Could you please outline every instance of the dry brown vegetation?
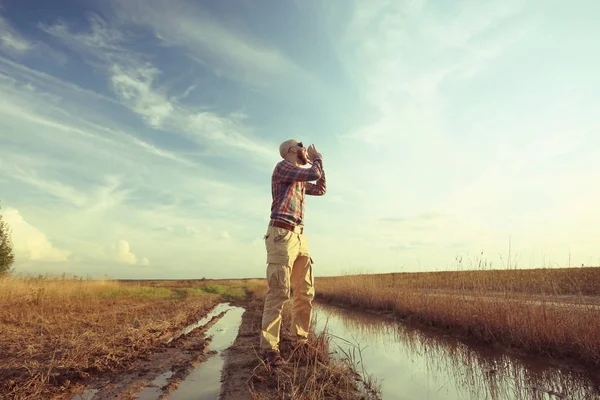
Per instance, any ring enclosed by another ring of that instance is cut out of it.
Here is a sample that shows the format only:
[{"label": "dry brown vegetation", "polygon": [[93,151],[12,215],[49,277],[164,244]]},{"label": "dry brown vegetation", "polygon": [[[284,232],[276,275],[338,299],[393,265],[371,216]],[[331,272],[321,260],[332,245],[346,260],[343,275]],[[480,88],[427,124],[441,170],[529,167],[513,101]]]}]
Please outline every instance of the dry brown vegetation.
[{"label": "dry brown vegetation", "polygon": [[[587,400],[598,397],[598,383],[593,374],[582,374],[580,368],[570,372],[563,363],[557,368],[545,365],[544,360],[527,357],[517,357],[511,352],[500,351],[484,344],[478,344],[448,334],[444,331],[423,328],[414,324],[395,323],[390,315],[381,316],[377,313],[338,307],[329,305],[321,305],[324,314],[334,315],[342,324],[349,338],[358,337],[369,337],[370,343],[384,343],[394,340],[398,345],[398,352],[393,349],[389,349],[395,354],[402,354],[407,359],[414,361],[416,356],[419,360],[418,365],[424,365],[424,369],[431,372],[431,388],[448,387],[455,385],[456,393],[462,393],[466,398],[479,399],[548,400],[552,399]],[[400,366],[407,360],[397,360]],[[450,379],[454,384],[448,383],[445,379]],[[390,393],[389,386],[386,393]]]},{"label": "dry brown vegetation", "polygon": [[[370,282],[387,287],[414,289],[423,289],[473,291],[522,293],[532,295],[581,295],[600,296],[600,267],[583,267],[581,268],[554,268],[495,270],[490,269],[455,271],[423,272],[417,273],[394,273],[370,275],[345,275],[343,279],[358,277],[364,282]],[[326,281],[339,277],[326,277],[319,280]]]},{"label": "dry brown vegetation", "polygon": [[381,395],[377,383],[368,376],[360,375],[356,370],[356,360],[343,354],[332,357],[334,349],[326,330],[317,335],[312,332],[309,337],[309,353],[300,353],[290,339],[289,325],[291,320],[290,303],[286,304],[284,308],[280,348],[282,356],[289,363],[274,369],[260,359],[259,341],[263,302],[266,285],[255,287],[255,296],[245,304],[246,309],[237,339],[228,351],[239,356],[227,361],[224,370],[224,380],[221,394],[223,399],[246,399],[249,392],[251,398],[256,400],[279,399],[299,400],[334,399],[359,400],[379,399]]},{"label": "dry brown vegetation", "polygon": [[356,370],[355,361],[349,357],[329,357],[332,347],[329,336],[324,330],[320,335],[309,337],[310,355],[299,355],[297,350],[290,344],[283,341],[281,351],[283,356],[289,360],[287,365],[273,369],[263,362],[254,369],[249,385],[252,398],[257,400],[276,399],[340,399],[355,400],[379,399],[381,394],[378,385],[369,379],[365,380]]},{"label": "dry brown vegetation", "polygon": [[20,399],[65,398],[78,379],[100,372],[126,368],[129,362],[202,315],[220,300],[220,295],[206,292],[178,293],[165,288],[150,288],[142,286],[138,283],[122,284],[112,281],[95,281],[67,278],[5,279],[0,280],[0,397]]},{"label": "dry brown vegetation", "polygon": [[392,312],[400,317],[443,328],[489,343],[505,345],[538,355],[572,359],[592,367],[600,367],[600,268],[569,268],[565,269],[491,270],[383,274],[379,275],[353,275],[338,277],[324,277],[316,279],[317,296],[324,300],[368,309]]},{"label": "dry brown vegetation", "polygon": [[[49,277],[0,279],[0,399],[71,399],[74,392],[79,392],[90,382],[102,377],[118,377],[134,374],[145,363],[152,363],[157,352],[164,356],[166,340],[177,335],[181,329],[202,317],[219,302],[227,301],[244,306],[247,310],[239,340],[249,340],[250,349],[258,345],[263,300],[266,290],[265,281],[260,279],[239,280],[133,281],[88,280],[69,277]],[[343,398],[366,398],[350,361],[329,359],[329,350],[326,335],[311,338],[319,360],[303,360],[296,358],[288,346],[285,351],[292,363],[279,371],[272,371],[251,351],[242,351],[243,355],[249,355],[246,367],[233,363],[230,373],[234,376],[241,376],[245,372],[255,378],[241,388],[244,395],[259,398],[315,399],[335,396],[344,392]],[[124,387],[123,398],[131,398],[139,388],[136,380],[111,384],[114,390]],[[203,342],[190,339],[189,347],[193,350]],[[240,356],[234,351],[234,360]]]}]

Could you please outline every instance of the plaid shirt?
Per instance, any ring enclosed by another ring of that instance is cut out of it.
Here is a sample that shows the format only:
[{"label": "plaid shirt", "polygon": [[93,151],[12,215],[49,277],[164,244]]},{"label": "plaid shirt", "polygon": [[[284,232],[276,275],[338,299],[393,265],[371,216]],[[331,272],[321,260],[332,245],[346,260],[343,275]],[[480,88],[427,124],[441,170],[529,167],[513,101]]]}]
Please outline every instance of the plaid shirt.
[{"label": "plaid shirt", "polygon": [[[305,205],[305,194],[317,196],[321,196],[325,194],[326,190],[326,180],[321,159],[316,159],[310,168],[305,168],[299,167],[284,159],[275,165],[272,177],[272,195],[273,199],[270,218],[278,220],[295,226],[303,224],[304,211]],[[316,180],[316,184],[308,182]]]}]

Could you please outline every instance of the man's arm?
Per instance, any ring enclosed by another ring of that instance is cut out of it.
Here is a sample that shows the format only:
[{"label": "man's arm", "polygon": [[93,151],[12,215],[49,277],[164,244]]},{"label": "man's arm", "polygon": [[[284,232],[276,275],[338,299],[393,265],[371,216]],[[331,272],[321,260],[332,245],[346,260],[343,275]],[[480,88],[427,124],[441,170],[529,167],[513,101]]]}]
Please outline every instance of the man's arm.
[{"label": "man's arm", "polygon": [[314,181],[320,179],[322,175],[322,161],[319,159],[315,160],[310,168],[306,168],[298,167],[288,162],[284,162],[279,165],[277,169],[277,176],[280,180],[284,182],[299,181]]},{"label": "man's arm", "polygon": [[326,179],[325,172],[322,166],[322,160],[315,160],[321,162],[321,176],[316,182],[316,184],[310,183],[306,183],[306,195],[321,196],[326,193]]}]

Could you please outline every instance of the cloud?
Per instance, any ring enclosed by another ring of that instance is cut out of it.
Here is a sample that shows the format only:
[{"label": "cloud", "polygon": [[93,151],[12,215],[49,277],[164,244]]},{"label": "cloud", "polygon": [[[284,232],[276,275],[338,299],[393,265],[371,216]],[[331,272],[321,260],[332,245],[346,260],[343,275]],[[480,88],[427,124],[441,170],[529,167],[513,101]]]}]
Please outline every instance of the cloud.
[{"label": "cloud", "polygon": [[0,161],[0,166],[2,167],[3,173],[11,179],[20,181],[68,202],[76,206],[83,206],[87,201],[86,197],[80,193],[76,189],[57,181],[40,178],[36,170],[27,170],[16,164],[5,161]]},{"label": "cloud", "polygon": [[245,155],[265,166],[272,162],[275,146],[255,137],[250,130],[242,124],[239,115],[233,114],[223,116],[211,111],[197,111],[198,106],[192,109],[180,103],[181,97],[169,95],[166,87],[160,85],[158,80],[162,72],[144,56],[133,49],[127,35],[97,16],[91,16],[90,21],[90,30],[86,33],[82,32],[72,33],[66,24],[60,23],[42,27],[43,30],[59,39],[74,50],[83,55],[88,61],[106,75],[111,89],[120,103],[138,115],[151,127],[171,135],[175,133],[181,135],[199,145],[206,147],[205,151],[227,157],[232,153]]},{"label": "cloud", "polygon": [[126,40],[126,36],[123,32],[111,28],[106,21],[95,14],[90,14],[89,18],[90,28],[89,32],[85,33],[74,33],[70,31],[68,25],[62,21],[50,25],[44,24],[40,24],[40,29],[45,32],[62,40],[66,45],[74,50],[87,59],[87,61],[95,65],[100,66],[99,62],[109,64],[113,62],[128,59],[132,59],[135,57],[120,45]]},{"label": "cloud", "polygon": [[416,215],[403,217],[382,217],[377,219],[377,221],[390,228],[396,230],[401,230],[404,234],[411,235],[416,235],[420,233],[429,232],[432,234],[450,221],[450,214],[433,211],[417,213]]},{"label": "cloud", "polygon": [[156,68],[148,65],[139,65],[131,67],[127,67],[116,64],[111,67],[110,76],[112,89],[121,101],[139,115],[153,128],[160,128],[164,126],[164,123],[174,111],[174,107],[164,94],[159,93],[152,88],[153,83],[159,72]]},{"label": "cloud", "polygon": [[114,9],[121,23],[150,29],[163,45],[180,49],[192,59],[203,67],[208,65],[215,74],[245,83],[261,89],[269,87],[279,90],[278,86],[294,83],[305,88],[316,85],[315,80],[304,70],[293,62],[278,50],[257,42],[250,36],[233,27],[229,28],[217,19],[197,7],[196,3],[178,0],[160,0],[142,1],[134,0],[126,2],[113,2]]},{"label": "cloud", "polygon": [[9,76],[22,79],[35,86],[47,86],[51,85],[55,91],[59,92],[67,90],[72,93],[85,95],[89,100],[100,100],[107,103],[120,104],[111,98],[91,90],[86,89],[74,83],[65,81],[41,71],[27,67],[26,65],[20,64],[6,58],[0,56],[0,71],[5,72],[7,79]]},{"label": "cloud", "polygon": [[[187,156],[188,149],[169,148],[169,140],[152,141],[156,136],[143,129],[133,130],[125,124],[119,124],[120,106],[100,95],[0,58],[0,70],[5,69],[10,77],[0,74],[0,135],[3,144],[0,148],[0,185],[4,185],[3,200],[16,206],[52,236],[52,243],[63,243],[72,251],[68,260],[84,268],[118,260],[137,265],[171,265],[172,261],[157,249],[156,242],[168,243],[180,256],[180,263],[187,266],[186,261],[202,257],[202,264],[226,259],[218,252],[228,253],[224,244],[242,246],[252,240],[252,221],[259,219],[260,210],[269,204],[267,192],[210,164],[206,165],[201,158]],[[29,263],[28,270],[53,272],[57,264],[33,266]],[[219,233],[234,231],[237,240],[223,240]],[[128,252],[122,239],[135,244]]]},{"label": "cloud", "polygon": [[119,263],[133,265],[141,265],[146,266],[150,264],[148,258],[144,257],[138,261],[138,257],[131,251],[130,243],[125,240],[120,240],[116,244],[111,245],[113,259]]},{"label": "cloud", "polygon": [[[192,1],[136,0],[126,2],[108,1],[101,6],[102,18],[86,9],[89,20],[47,20],[35,37],[18,34],[16,20],[10,31],[36,48],[22,53],[0,48],[0,152],[0,194],[56,247],[69,249],[68,264],[27,261],[32,270],[92,269],[122,276],[200,276],[223,264],[213,275],[221,277],[262,276],[265,247],[261,245],[270,204],[269,177],[278,155],[269,135],[309,136],[325,154],[331,192],[323,199],[307,199],[306,220],[311,249],[324,274],[334,274],[342,267],[368,266],[375,273],[405,265],[415,269],[443,267],[459,253],[498,254],[511,234],[514,246],[578,250],[586,259],[597,250],[585,238],[598,236],[598,192],[591,183],[599,180],[594,168],[598,158],[595,75],[585,72],[583,45],[573,38],[584,33],[577,25],[564,38],[564,47],[579,57],[546,58],[542,52],[560,31],[549,17],[557,8],[521,14],[522,0],[495,3],[457,2],[442,7],[423,0],[356,2],[350,8],[340,2],[299,2],[286,35],[278,35],[277,28],[290,22],[287,7],[270,9],[278,23],[266,24],[245,13],[246,1],[232,13]],[[68,48],[68,62],[58,68],[49,61],[42,42]],[[317,75],[322,77],[330,96],[318,96]],[[293,33],[305,28],[312,30],[298,43]],[[528,30],[532,21],[549,28],[535,32]],[[147,265],[142,270],[122,265]]]},{"label": "cloud", "polygon": [[436,212],[426,212],[410,217],[384,217],[377,219],[381,222],[398,223],[402,223],[422,221],[431,221],[438,220],[444,218],[447,214]]},{"label": "cloud", "polygon": [[20,262],[26,260],[46,262],[54,262],[67,261],[72,252],[55,247],[45,234],[37,228],[26,221],[18,210],[14,208],[8,208],[3,211],[3,218],[10,228],[12,232],[11,236],[16,257],[16,262]]},{"label": "cloud", "polygon": [[[525,132],[512,126],[505,129],[486,130],[477,115],[472,118],[464,118],[475,105],[472,96],[486,80],[481,77],[502,62],[529,32],[528,20],[519,17],[524,3],[520,1],[497,3],[456,2],[442,9],[423,1],[400,2],[375,1],[357,3],[344,39],[338,46],[338,51],[360,91],[371,106],[368,118],[338,136],[338,143],[346,143],[347,165],[337,178],[341,181],[359,181],[361,190],[367,195],[354,196],[369,219],[376,222],[372,229],[376,232],[389,229],[406,229],[407,234],[429,231],[441,236],[442,226],[454,223],[450,215],[458,213],[453,204],[448,204],[448,193],[462,188],[496,161],[497,139],[513,131],[526,138]],[[352,161],[357,146],[361,159],[370,160],[354,167]],[[419,215],[428,209],[440,210],[445,215]],[[402,210],[403,215],[388,215],[376,210]],[[477,195],[491,197],[489,189]],[[461,219],[471,217],[461,209]]]},{"label": "cloud", "polygon": [[390,246],[390,249],[394,251],[407,251],[414,250],[419,248],[433,246],[435,243],[416,240],[415,241],[411,241],[404,243],[395,244]]},{"label": "cloud", "polygon": [[452,17],[426,5],[425,1],[402,2],[372,1],[358,4],[348,30],[348,34],[342,46],[343,53],[357,78],[357,82],[376,111],[373,121],[358,128],[347,136],[378,147],[388,146],[392,143],[403,143],[405,152],[414,151],[424,154],[428,149],[422,147],[425,143],[442,145],[445,134],[441,121],[447,96],[443,89],[453,81],[459,81],[474,76],[523,36],[524,28],[520,26],[501,29],[497,29],[505,19],[518,13],[521,1],[486,3],[456,2],[451,7]]},{"label": "cloud", "polygon": [[17,55],[26,53],[30,51],[35,47],[34,44],[26,39],[11,26],[5,18],[0,15],[0,49],[9,54],[17,54]]},{"label": "cloud", "polygon": [[[34,60],[41,61],[46,64],[54,64],[64,66],[68,59],[65,54],[52,48],[43,42],[38,40],[32,40],[27,38],[8,22],[7,19],[0,15],[0,54],[3,53],[7,56],[17,59],[26,58],[30,60]],[[2,10],[2,5],[0,1],[0,13]]]},{"label": "cloud", "polygon": [[[182,156],[136,136],[124,130],[110,126],[110,119],[104,119],[104,126],[91,121],[91,109],[95,115],[102,110],[109,113],[106,109],[115,103],[113,100],[39,72],[13,63],[0,57],[0,71],[6,66],[6,73],[19,76],[19,80],[0,77],[0,89],[3,95],[0,99],[0,114],[6,119],[20,120],[20,125],[27,124],[27,129],[38,126],[38,129],[31,129],[27,136],[11,137],[15,141],[22,140],[32,145],[34,137],[41,142],[66,149],[75,154],[89,154],[93,159],[106,150],[106,156],[121,154],[120,162],[126,162],[128,154],[138,155],[140,150],[157,157],[189,166],[199,165]],[[49,92],[62,94],[57,98],[48,96]],[[89,108],[80,108],[80,104],[89,104]],[[55,131],[54,135],[45,135],[46,131]],[[79,108],[76,114],[67,112]],[[30,82],[36,82],[34,87]],[[65,136],[70,139],[65,141]]]}]

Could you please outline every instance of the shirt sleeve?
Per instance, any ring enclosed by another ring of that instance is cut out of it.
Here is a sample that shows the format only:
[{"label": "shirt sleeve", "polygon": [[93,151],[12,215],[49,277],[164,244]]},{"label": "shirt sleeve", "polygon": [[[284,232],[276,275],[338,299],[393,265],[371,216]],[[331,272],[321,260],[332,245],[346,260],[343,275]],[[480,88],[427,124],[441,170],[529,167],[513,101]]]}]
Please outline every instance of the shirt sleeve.
[{"label": "shirt sleeve", "polygon": [[305,190],[306,188],[306,195],[320,196],[324,195],[326,192],[326,180],[325,171],[324,171],[321,166],[321,176],[316,182],[316,184],[310,183],[306,183]]},{"label": "shirt sleeve", "polygon": [[280,163],[276,171],[276,175],[279,180],[283,182],[304,181],[314,181],[320,179],[322,175],[322,161],[319,159],[315,160],[310,168],[304,168],[296,166],[289,162],[284,162]]}]

